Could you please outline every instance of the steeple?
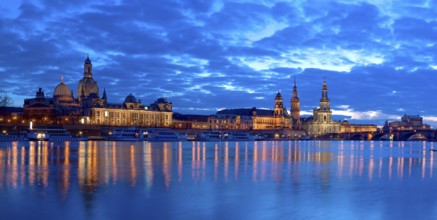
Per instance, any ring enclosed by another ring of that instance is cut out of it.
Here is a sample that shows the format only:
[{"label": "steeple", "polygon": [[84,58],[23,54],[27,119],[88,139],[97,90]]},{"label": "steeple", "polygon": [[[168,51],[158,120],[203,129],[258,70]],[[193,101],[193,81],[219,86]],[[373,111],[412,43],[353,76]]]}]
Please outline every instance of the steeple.
[{"label": "steeple", "polygon": [[322,96],[321,101],[324,100],[329,101],[328,95],[328,91],[326,81],[326,77],[324,77],[324,80],[322,88]]},{"label": "steeple", "polygon": [[294,81],[293,92],[291,101],[293,102],[293,101],[297,102],[295,101],[299,102],[299,99],[297,95],[297,88],[296,83],[296,79],[294,76]]},{"label": "steeple", "polygon": [[107,100],[106,89],[104,88],[102,99],[103,99],[106,104]]},{"label": "steeple", "polygon": [[281,91],[278,91],[275,98],[274,112],[274,116],[283,116],[283,109],[284,111],[283,105],[283,101],[282,96],[280,92]]},{"label": "steeple", "polygon": [[320,100],[320,109],[323,111],[330,111],[330,102],[328,96],[328,91],[326,81],[326,76],[325,79],[323,83],[322,90],[322,96]]},{"label": "steeple", "polygon": [[294,77],[294,81],[293,92],[292,97],[290,101],[291,109],[291,114],[292,118],[296,120],[300,120],[300,101],[297,94],[296,77]]},{"label": "steeple", "polygon": [[87,57],[84,64],[84,77],[88,77],[92,78],[92,64],[90,59],[88,55],[87,56]]}]

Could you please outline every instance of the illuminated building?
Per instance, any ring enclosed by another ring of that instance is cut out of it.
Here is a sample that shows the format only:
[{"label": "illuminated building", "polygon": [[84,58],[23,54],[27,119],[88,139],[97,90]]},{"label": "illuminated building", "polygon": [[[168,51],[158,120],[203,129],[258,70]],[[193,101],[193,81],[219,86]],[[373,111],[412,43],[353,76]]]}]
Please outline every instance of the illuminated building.
[{"label": "illuminated building", "polygon": [[323,135],[330,133],[340,133],[340,123],[336,121],[332,120],[332,112],[330,109],[330,101],[328,97],[328,91],[326,81],[324,80],[322,88],[322,96],[320,102],[319,108],[313,108],[313,117],[307,118],[303,121],[303,127],[307,134],[312,136]]},{"label": "illuminated building", "polygon": [[89,99],[98,98],[99,93],[99,89],[97,83],[93,78],[92,71],[92,64],[90,59],[88,55],[87,57],[84,66],[84,73],[83,78],[79,81],[78,86],[78,100],[82,102],[86,101],[86,99]]},{"label": "illuminated building", "polygon": [[67,86],[64,82],[63,76],[61,76],[61,81],[55,88],[53,95],[53,100],[55,109],[55,113],[57,117],[58,124],[74,124],[78,121],[81,114],[81,107],[78,101],[74,98],[72,90]]},{"label": "illuminated building", "polygon": [[209,129],[210,127],[208,120],[209,116],[205,115],[185,115],[174,113],[173,116],[173,128],[178,129]]},{"label": "illuminated building", "polygon": [[214,115],[210,116],[208,120],[210,125],[210,129],[220,129],[243,130],[266,130],[287,128],[291,128],[291,119],[286,109],[283,105],[282,95],[278,92],[275,97],[273,110],[250,108],[252,109],[227,109],[219,111]]},{"label": "illuminated building", "polygon": [[46,124],[52,124],[59,123],[66,124],[75,123],[79,119],[81,112],[81,108],[77,100],[74,98],[73,93],[67,85],[63,82],[63,76],[61,76],[61,81],[55,88],[52,99],[45,97],[44,93],[40,87],[36,94],[35,98],[27,99],[24,100],[24,118],[29,121],[33,121],[37,123]]},{"label": "illuminated building", "polygon": [[417,115],[409,115],[403,114],[405,115],[401,117],[401,121],[397,121],[391,122],[386,121],[383,127],[383,131],[386,132],[394,131],[407,130],[430,130],[431,126],[427,124],[423,124],[423,119],[421,116]]},{"label": "illuminated building", "polygon": [[78,87],[78,97],[74,98],[72,90],[65,83],[62,76],[61,81],[55,88],[53,98],[46,98],[41,88],[37,92],[35,98],[24,100],[24,117],[29,121],[41,124],[87,124],[98,125],[121,126],[129,126],[134,125],[156,127],[170,127],[172,123],[172,103],[168,102],[166,98],[160,98],[150,105],[144,105],[131,94],[127,96],[122,104],[115,104],[107,102],[106,90],[103,91],[102,97],[99,97],[99,88],[97,82],[93,78],[92,63],[88,55],[84,64],[84,69],[83,78],[79,80]]},{"label": "illuminated building", "polygon": [[345,120],[341,123],[340,128],[340,133],[353,133],[372,132],[376,132],[377,130],[377,126],[372,124],[351,124],[347,121]]},{"label": "illuminated building", "polygon": [[30,121],[31,120],[37,123],[51,124],[55,123],[55,110],[54,103],[53,99],[47,98],[46,98],[44,93],[42,89],[40,87],[39,89],[36,93],[35,98],[25,99],[23,108],[24,112],[24,118],[25,118]]},{"label": "illuminated building", "polygon": [[124,105],[109,105],[106,107],[95,107],[91,108],[91,112],[90,116],[86,116],[82,117],[81,123],[86,124],[100,125],[119,126],[133,126],[156,127],[170,127],[172,124],[172,111],[153,111],[144,106],[139,102],[134,99],[133,95],[129,95],[125,100]]}]

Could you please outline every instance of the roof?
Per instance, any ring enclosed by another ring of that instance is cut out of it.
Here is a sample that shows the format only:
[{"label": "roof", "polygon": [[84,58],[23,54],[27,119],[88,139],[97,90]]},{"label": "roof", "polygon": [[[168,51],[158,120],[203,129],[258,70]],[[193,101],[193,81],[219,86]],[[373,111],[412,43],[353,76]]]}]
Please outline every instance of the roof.
[{"label": "roof", "polygon": [[411,119],[421,119],[423,118],[419,115],[406,115],[406,114],[402,117],[407,117]]},{"label": "roof", "polygon": [[186,121],[192,121],[207,122],[209,116],[207,115],[185,115],[176,113],[174,114],[173,115],[173,119],[177,120]]},{"label": "roof", "polygon": [[240,108],[238,109],[226,109],[218,111],[216,114],[221,114],[232,115],[230,114],[245,116],[252,116],[254,111],[255,111],[257,116],[272,116],[273,114],[273,110],[264,109],[248,108]]}]

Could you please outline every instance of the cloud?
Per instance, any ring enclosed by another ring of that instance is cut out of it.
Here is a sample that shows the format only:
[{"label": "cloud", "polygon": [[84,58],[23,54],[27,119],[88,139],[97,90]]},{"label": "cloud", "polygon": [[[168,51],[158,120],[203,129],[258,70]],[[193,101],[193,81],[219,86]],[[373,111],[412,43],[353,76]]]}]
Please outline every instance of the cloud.
[{"label": "cloud", "polygon": [[167,96],[177,110],[183,113],[214,113],[214,109],[248,107],[272,108],[275,92],[280,90],[288,109],[295,75],[303,112],[310,114],[319,101],[322,83],[326,76],[332,106],[336,106],[336,114],[343,114],[353,120],[373,120],[379,124],[381,120],[392,119],[401,112],[419,113],[431,119],[436,115],[437,103],[432,102],[437,74],[435,15],[437,11],[435,3],[426,1],[319,1],[317,5],[310,1],[196,1],[107,1],[77,0],[61,3],[50,0],[37,1],[25,1],[19,5],[0,5],[9,12],[0,16],[0,45],[0,76],[4,77],[0,84],[7,94],[15,98],[14,104],[20,106],[25,98],[33,97],[38,87],[42,87],[48,96],[52,95],[61,73],[65,74],[65,81],[77,95],[77,84],[83,74],[83,61],[88,53],[94,64],[94,77],[98,82],[101,93],[105,87],[110,102],[120,102],[131,92],[145,103],[152,102],[158,97]]}]

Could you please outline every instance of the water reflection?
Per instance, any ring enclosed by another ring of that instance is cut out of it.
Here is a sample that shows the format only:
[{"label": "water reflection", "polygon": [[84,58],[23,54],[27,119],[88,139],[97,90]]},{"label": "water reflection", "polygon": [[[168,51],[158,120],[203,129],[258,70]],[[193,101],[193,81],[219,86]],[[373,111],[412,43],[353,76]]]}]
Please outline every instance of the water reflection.
[{"label": "water reflection", "polygon": [[[30,185],[49,186],[49,177],[54,177],[53,181],[58,183],[61,194],[66,196],[75,180],[82,190],[93,191],[98,185],[125,182],[134,187],[140,182],[149,189],[158,183],[163,183],[167,189],[175,182],[183,182],[188,176],[195,183],[210,177],[215,181],[237,181],[248,178],[255,182],[270,180],[280,182],[282,178],[290,176],[297,181],[303,173],[311,172],[316,175],[332,176],[339,179],[361,177],[372,181],[376,178],[395,179],[401,181],[416,174],[415,170],[420,169],[420,179],[433,178],[434,168],[434,152],[428,150],[433,147],[433,143],[421,142],[315,142],[226,142],[214,143],[198,142],[176,143],[139,143],[91,142],[65,143],[34,142],[12,142],[10,146],[0,147],[0,188]],[[187,166],[186,161],[191,161],[191,166]],[[77,172],[77,179],[71,175]]]}]

